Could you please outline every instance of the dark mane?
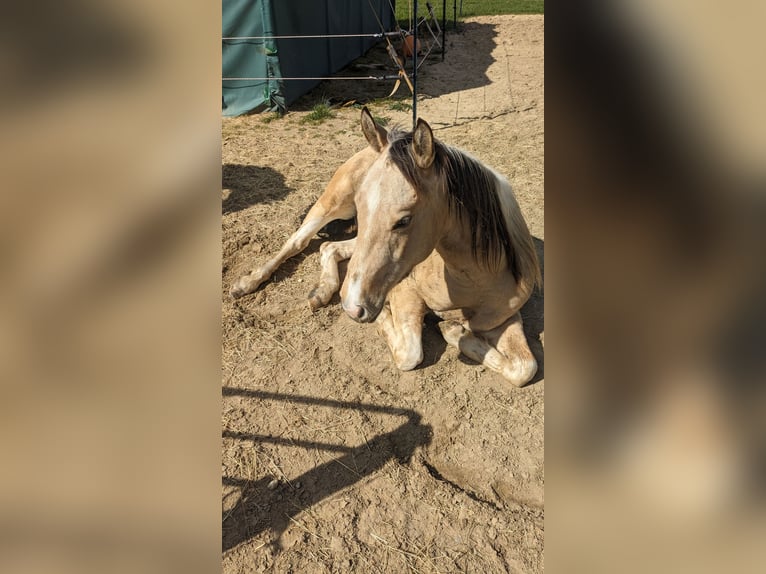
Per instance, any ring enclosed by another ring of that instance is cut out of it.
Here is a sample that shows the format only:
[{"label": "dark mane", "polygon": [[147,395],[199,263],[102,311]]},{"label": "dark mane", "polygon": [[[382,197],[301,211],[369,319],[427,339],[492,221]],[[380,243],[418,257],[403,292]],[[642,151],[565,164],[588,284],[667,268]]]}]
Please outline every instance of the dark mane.
[{"label": "dark mane", "polygon": [[[448,199],[450,211],[463,220],[471,231],[471,249],[473,257],[489,269],[497,270],[501,263],[503,253],[516,280],[520,280],[522,274],[517,263],[510,234],[507,228],[500,201],[496,191],[496,178],[490,170],[473,158],[461,151],[434,140],[435,156],[433,168],[439,179],[439,184]],[[412,150],[412,133],[394,129],[389,132],[389,156],[393,163],[416,189],[424,190],[420,169],[416,165]]]}]

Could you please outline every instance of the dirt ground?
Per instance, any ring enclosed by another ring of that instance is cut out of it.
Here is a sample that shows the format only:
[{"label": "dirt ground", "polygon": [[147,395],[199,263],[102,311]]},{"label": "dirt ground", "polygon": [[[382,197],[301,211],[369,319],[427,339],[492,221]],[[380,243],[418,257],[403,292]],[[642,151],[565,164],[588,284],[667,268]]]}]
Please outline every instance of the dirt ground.
[{"label": "dirt ground", "polygon": [[[231,282],[278,250],[319,195],[337,167],[366,144],[359,128],[359,108],[338,106],[335,117],[317,125],[303,121],[317,100],[369,102],[374,115],[405,127],[412,125],[406,86],[391,100],[384,99],[392,84],[326,82],[294,105],[286,116],[275,120],[271,113],[223,120],[223,364],[222,515],[224,572],[543,572],[544,465],[543,296],[538,292],[522,310],[530,345],[541,367],[534,383],[522,389],[512,388],[500,376],[463,357],[444,343],[434,320],[428,319],[424,331],[425,362],[413,372],[399,373],[374,326],[357,324],[343,314],[336,296],[328,307],[311,313],[306,296],[319,278],[319,237],[302,254],[287,262],[258,292],[235,302],[227,296]],[[495,16],[471,19],[448,36],[446,60],[431,59],[420,69],[418,115],[430,123],[440,140],[464,149],[509,177],[543,259],[543,143],[544,139],[543,16]],[[385,52],[375,48],[360,62],[386,62]]]}]

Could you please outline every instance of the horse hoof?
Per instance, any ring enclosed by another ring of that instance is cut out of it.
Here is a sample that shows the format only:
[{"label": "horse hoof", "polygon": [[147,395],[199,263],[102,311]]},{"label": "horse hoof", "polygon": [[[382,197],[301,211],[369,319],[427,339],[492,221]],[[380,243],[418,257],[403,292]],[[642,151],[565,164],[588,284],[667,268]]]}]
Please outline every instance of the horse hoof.
[{"label": "horse hoof", "polygon": [[318,296],[317,296],[312,292],[309,296],[308,300],[311,311],[313,312],[317,310],[325,305]]},{"label": "horse hoof", "polygon": [[237,299],[245,295],[255,292],[268,278],[263,276],[263,274],[257,271],[252,272],[240,277],[231,288],[229,292],[232,298]]},{"label": "horse hoof", "polygon": [[422,363],[424,357],[422,350],[409,352],[404,356],[395,357],[395,361],[398,369],[405,372],[414,370],[416,368]]},{"label": "horse hoof", "polygon": [[258,288],[259,284],[249,281],[245,281],[241,279],[236,283],[232,286],[229,292],[232,298],[237,299],[242,297],[253,292]]},{"label": "horse hoof", "polygon": [[229,292],[230,296],[234,299],[238,299],[245,295],[246,294],[244,290],[240,287],[236,285],[230,288]]},{"label": "horse hoof", "polygon": [[320,308],[327,306],[332,296],[331,293],[328,297],[319,286],[317,286],[309,293],[308,297],[309,305],[312,311],[315,311]]},{"label": "horse hoof", "polygon": [[531,382],[538,369],[537,361],[533,357],[525,360],[518,358],[514,360],[511,368],[504,369],[503,376],[515,386],[520,388]]}]

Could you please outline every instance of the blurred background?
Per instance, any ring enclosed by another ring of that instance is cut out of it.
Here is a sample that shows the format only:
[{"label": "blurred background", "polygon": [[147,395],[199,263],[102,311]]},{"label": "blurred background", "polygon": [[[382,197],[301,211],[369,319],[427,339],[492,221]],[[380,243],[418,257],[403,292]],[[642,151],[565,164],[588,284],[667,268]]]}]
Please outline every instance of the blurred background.
[{"label": "blurred background", "polygon": [[6,6],[0,26],[0,171],[2,175],[0,217],[0,572],[212,572],[220,567],[220,60],[220,8],[217,3],[191,5],[186,2],[98,2],[94,0],[32,1]]},{"label": "blurred background", "polygon": [[[0,25],[0,169],[3,193],[0,204],[0,572],[215,572],[220,566],[220,7],[216,4],[34,0],[9,7]],[[680,572],[761,571],[763,562],[765,438],[764,353],[765,288],[766,78],[763,71],[765,4],[756,2],[583,1],[549,8],[547,38],[547,238],[547,565],[551,572]]]},{"label": "blurred background", "polygon": [[663,2],[651,1],[575,2],[548,10],[546,42],[546,185],[547,388],[546,445],[546,566],[553,572],[754,572],[763,569],[766,525],[763,502],[766,418],[764,322],[766,318],[766,230],[766,80],[762,60],[766,45],[761,28],[766,12],[764,3]]}]

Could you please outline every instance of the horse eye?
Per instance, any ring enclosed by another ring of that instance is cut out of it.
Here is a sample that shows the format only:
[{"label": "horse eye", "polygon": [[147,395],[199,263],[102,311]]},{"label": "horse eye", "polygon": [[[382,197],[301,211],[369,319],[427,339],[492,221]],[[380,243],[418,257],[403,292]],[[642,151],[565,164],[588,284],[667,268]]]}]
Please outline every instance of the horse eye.
[{"label": "horse eye", "polygon": [[410,216],[406,216],[402,218],[394,225],[393,230],[400,229],[406,227],[410,224],[412,217]]}]

